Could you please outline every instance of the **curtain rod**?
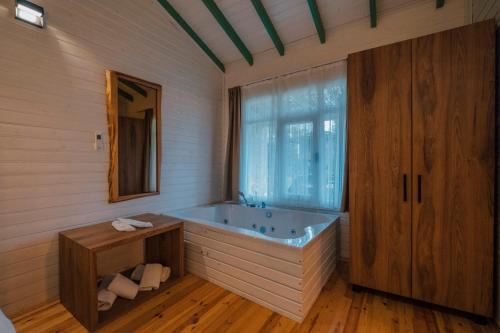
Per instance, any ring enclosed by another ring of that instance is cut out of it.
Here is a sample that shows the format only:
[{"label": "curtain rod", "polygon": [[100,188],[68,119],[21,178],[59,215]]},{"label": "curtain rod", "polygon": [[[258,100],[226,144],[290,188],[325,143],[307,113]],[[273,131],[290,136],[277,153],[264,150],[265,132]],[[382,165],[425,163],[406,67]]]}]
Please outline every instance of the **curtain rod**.
[{"label": "curtain rod", "polygon": [[338,62],[346,60],[348,58],[343,58],[339,59],[318,65],[297,70],[289,73],[281,74],[266,78],[257,80],[241,85],[241,87],[244,87],[259,83],[266,81],[272,80],[277,78],[295,74],[301,72],[303,72],[308,70],[317,68],[330,65]]}]

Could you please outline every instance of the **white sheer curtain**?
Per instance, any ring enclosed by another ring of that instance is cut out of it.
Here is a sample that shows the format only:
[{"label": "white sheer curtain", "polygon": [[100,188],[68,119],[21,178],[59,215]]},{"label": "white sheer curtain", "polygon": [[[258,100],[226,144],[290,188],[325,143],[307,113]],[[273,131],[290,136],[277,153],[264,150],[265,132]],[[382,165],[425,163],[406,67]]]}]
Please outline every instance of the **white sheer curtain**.
[{"label": "white sheer curtain", "polygon": [[339,209],[342,199],[346,138],[346,61],[335,63],[242,87],[242,118],[240,188],[250,200],[258,203],[264,201],[269,204],[330,209]]}]

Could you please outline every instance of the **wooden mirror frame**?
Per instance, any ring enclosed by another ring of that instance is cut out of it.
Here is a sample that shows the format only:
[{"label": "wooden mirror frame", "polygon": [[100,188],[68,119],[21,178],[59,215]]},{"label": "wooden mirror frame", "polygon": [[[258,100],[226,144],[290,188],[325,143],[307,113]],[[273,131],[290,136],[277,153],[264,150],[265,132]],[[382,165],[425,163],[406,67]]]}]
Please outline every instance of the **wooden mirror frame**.
[{"label": "wooden mirror frame", "polygon": [[[162,89],[161,85],[146,81],[135,77],[111,70],[106,70],[106,100],[107,110],[108,128],[110,147],[110,156],[108,178],[109,193],[108,202],[110,203],[119,202],[132,199],[145,197],[160,194],[161,162],[161,103]],[[118,133],[119,129],[118,124],[118,78],[123,78],[129,81],[152,88],[156,91],[156,106],[155,110],[156,124],[156,192],[147,192],[128,195],[119,195],[119,161],[118,156],[119,152],[118,145]]]}]

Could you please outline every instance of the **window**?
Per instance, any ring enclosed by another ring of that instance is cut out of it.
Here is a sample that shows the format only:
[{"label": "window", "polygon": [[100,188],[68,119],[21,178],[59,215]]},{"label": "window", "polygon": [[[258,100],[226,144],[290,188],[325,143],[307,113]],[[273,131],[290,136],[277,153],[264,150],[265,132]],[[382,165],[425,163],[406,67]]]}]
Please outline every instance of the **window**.
[{"label": "window", "polygon": [[265,201],[270,204],[329,209],[338,209],[341,205],[345,159],[346,95],[345,61],[262,82],[242,88],[242,121],[240,187],[249,199],[255,202]]}]

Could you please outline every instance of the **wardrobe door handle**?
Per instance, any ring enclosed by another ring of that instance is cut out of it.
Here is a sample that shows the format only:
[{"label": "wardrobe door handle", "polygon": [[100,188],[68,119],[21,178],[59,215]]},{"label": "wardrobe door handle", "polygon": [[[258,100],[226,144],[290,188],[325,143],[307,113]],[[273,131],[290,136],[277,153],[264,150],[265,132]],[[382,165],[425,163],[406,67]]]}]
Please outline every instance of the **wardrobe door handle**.
[{"label": "wardrobe door handle", "polygon": [[407,202],[407,175],[405,174],[403,174],[403,201],[406,202]]},{"label": "wardrobe door handle", "polygon": [[418,203],[421,203],[422,201],[422,175],[418,175],[417,179],[418,187],[417,199]]}]

